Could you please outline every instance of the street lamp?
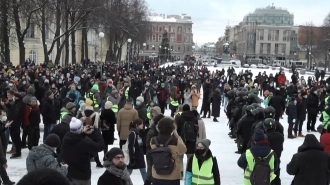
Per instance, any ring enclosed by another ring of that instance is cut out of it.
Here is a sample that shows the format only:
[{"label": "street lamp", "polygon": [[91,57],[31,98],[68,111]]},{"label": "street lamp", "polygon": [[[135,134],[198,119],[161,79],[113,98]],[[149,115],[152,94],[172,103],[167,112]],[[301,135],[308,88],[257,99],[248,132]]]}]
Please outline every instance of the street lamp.
[{"label": "street lamp", "polygon": [[[143,50],[147,49],[146,48],[146,43],[143,43]],[[145,54],[143,52],[144,58],[145,61]]]},{"label": "street lamp", "polygon": [[167,47],[163,48],[166,50],[164,50],[165,52],[165,62],[167,62]]},{"label": "street lamp", "polygon": [[192,46],[193,52],[194,54],[195,50],[195,46]]},{"label": "street lamp", "polygon": [[246,54],[244,52],[243,57],[244,62],[246,62]]},{"label": "street lamp", "polygon": [[100,41],[101,39],[101,44],[100,48],[101,52],[100,50],[101,60],[100,75],[101,77],[103,73],[102,74],[103,67],[103,63],[102,65],[103,59],[103,51],[102,47],[103,43],[103,39],[105,35],[103,32],[100,32],[99,35]]},{"label": "street lamp", "polygon": [[127,68],[129,72],[130,62],[130,45],[132,41],[131,37],[130,39],[129,37],[127,41],[128,43],[128,65]]},{"label": "street lamp", "polygon": [[282,60],[281,58],[282,62],[281,60],[281,66],[283,66],[284,53],[282,53]]},{"label": "street lamp", "polygon": [[155,45],[152,45],[152,50],[155,50]]}]

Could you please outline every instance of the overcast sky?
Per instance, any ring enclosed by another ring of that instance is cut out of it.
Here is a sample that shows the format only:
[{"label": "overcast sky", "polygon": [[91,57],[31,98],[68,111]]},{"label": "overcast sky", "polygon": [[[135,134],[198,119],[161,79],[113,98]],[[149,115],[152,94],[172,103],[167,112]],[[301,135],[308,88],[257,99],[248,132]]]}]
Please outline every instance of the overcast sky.
[{"label": "overcast sky", "polygon": [[287,9],[289,12],[294,14],[294,25],[303,25],[312,21],[317,26],[322,25],[324,19],[330,12],[330,0],[316,0],[312,1],[304,0],[240,0],[167,0],[146,0],[151,11],[155,13],[172,14],[186,14],[192,16],[194,40],[199,45],[208,42],[216,42],[218,38],[224,34],[224,29],[228,24],[234,26],[240,22],[246,14],[251,13],[257,8],[262,8],[272,4],[274,1],[274,6]]}]

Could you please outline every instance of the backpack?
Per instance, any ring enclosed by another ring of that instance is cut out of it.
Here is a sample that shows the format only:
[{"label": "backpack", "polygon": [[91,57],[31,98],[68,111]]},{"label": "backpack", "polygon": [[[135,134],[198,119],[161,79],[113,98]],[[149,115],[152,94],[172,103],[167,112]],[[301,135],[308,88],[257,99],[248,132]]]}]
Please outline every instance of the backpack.
[{"label": "backpack", "polygon": [[274,151],[272,151],[269,155],[263,158],[255,156],[251,151],[252,156],[253,155],[255,163],[254,168],[250,176],[250,181],[252,185],[269,185],[270,183],[270,179],[271,169],[269,163],[274,154]]},{"label": "backpack", "polygon": [[92,118],[97,114],[95,112],[88,117],[86,116],[84,111],[81,112],[81,113],[83,117],[86,117],[85,122],[86,125],[94,125],[93,120]]},{"label": "backpack", "polygon": [[173,172],[175,164],[175,161],[172,156],[172,152],[170,148],[168,146],[171,141],[173,138],[171,137],[167,140],[165,144],[161,146],[158,142],[155,136],[153,139],[153,140],[156,146],[157,147],[149,151],[149,155],[151,156],[151,160],[154,168],[157,174],[160,175],[169,175]]},{"label": "backpack", "polygon": [[196,142],[197,134],[199,129],[198,125],[197,125],[190,121],[186,121],[186,123],[185,121],[183,127],[182,131],[183,129],[183,134],[182,134],[184,142],[188,141],[195,142]]},{"label": "backpack", "polygon": [[[122,147],[122,150],[124,154],[125,159],[124,157],[124,163],[127,165],[129,165],[130,161],[130,157],[129,150],[128,145],[129,147],[129,137],[126,142]],[[134,132],[133,131],[134,135],[134,142],[133,149],[133,153],[135,153],[135,147],[136,133]]]}]

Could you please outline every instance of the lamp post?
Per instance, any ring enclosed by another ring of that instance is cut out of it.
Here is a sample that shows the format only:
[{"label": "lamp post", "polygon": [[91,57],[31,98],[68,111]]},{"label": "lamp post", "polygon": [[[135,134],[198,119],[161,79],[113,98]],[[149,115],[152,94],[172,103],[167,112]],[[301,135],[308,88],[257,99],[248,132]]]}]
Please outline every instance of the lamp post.
[{"label": "lamp post", "polygon": [[281,66],[283,66],[283,63],[284,53],[282,53],[282,60],[281,58],[282,62],[281,60]]},{"label": "lamp post", "polygon": [[129,37],[127,41],[128,43],[128,64],[127,68],[129,72],[130,64],[130,48],[131,46],[130,45],[132,41],[131,37],[130,39]]},{"label": "lamp post", "polygon": [[298,54],[294,53],[294,60],[297,61],[296,56]]},{"label": "lamp post", "polygon": [[159,46],[159,56],[158,57],[160,62],[161,58],[161,50],[162,46]]},{"label": "lamp post", "polygon": [[155,50],[155,45],[152,45],[152,50]]},{"label": "lamp post", "polygon": [[103,32],[101,32],[100,31],[99,36],[101,43],[100,50],[101,60],[100,75],[101,77],[103,73],[102,71],[103,69],[103,63],[102,65],[103,59],[103,48],[102,50],[103,40],[104,36],[105,36]]},{"label": "lamp post", "polygon": [[167,62],[167,47],[163,48],[165,49],[165,62]]},{"label": "lamp post", "polygon": [[[147,49],[146,48],[146,43],[143,43],[143,50]],[[145,61],[145,53],[143,51],[143,53],[144,57],[143,57]]]},{"label": "lamp post", "polygon": [[246,54],[244,52],[243,57],[243,59],[246,64]]},{"label": "lamp post", "polygon": [[311,64],[311,52],[309,52],[309,56],[308,65],[308,70],[310,68]]}]

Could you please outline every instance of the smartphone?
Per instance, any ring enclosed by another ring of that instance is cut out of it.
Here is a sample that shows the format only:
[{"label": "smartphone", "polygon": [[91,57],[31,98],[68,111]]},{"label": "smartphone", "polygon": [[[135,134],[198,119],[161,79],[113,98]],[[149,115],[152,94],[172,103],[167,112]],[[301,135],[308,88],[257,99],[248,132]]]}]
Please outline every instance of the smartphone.
[{"label": "smartphone", "polygon": [[91,130],[94,130],[95,126],[93,125],[91,126],[89,126],[90,131]]}]

